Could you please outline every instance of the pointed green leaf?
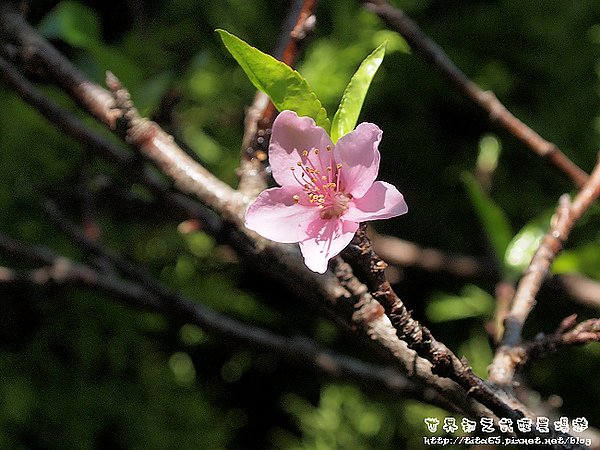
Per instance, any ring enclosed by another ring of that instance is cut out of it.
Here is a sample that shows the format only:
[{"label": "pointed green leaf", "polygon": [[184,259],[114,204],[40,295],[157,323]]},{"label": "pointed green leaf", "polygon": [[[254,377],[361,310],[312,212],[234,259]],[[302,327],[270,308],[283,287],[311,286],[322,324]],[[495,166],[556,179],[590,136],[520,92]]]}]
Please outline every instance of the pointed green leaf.
[{"label": "pointed green leaf", "polygon": [[494,250],[498,261],[503,261],[505,252],[513,235],[509,222],[504,213],[482,189],[472,174],[464,172],[461,177],[470,199],[483,226],[485,232]]},{"label": "pointed green leaf", "polygon": [[251,46],[244,41],[224,30],[216,29],[227,49],[242,68],[254,86],[268,95],[278,111],[287,110],[295,111],[299,116],[307,116],[313,118],[318,125],[329,131],[330,123],[326,111],[304,78],[296,71],[287,65]]},{"label": "pointed green leaf", "polygon": [[369,55],[365,58],[351,79],[344,92],[337,111],[334,116],[331,127],[331,138],[335,144],[339,138],[353,130],[355,127],[367,93],[373,79],[384,58],[387,42],[380,45]]}]

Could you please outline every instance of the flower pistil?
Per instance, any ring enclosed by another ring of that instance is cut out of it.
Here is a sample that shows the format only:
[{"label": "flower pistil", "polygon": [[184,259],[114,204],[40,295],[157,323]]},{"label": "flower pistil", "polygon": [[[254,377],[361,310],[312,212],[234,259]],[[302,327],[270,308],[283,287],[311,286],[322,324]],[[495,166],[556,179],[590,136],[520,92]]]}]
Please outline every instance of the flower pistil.
[{"label": "flower pistil", "polygon": [[[348,209],[348,203],[353,197],[349,194],[345,193],[340,181],[342,166],[341,162],[336,164],[331,151],[331,145],[325,148],[329,155],[329,164],[325,167],[322,160],[319,156],[320,150],[316,148],[309,150],[304,149],[301,154],[304,161],[299,161],[295,164],[301,169],[300,176],[297,175],[295,167],[290,167],[295,180],[302,188],[306,195],[305,199],[308,199],[308,204],[321,209],[320,216],[323,219],[340,218]],[[301,197],[296,194],[293,197],[295,203],[300,203]],[[311,157],[313,155],[318,162],[316,165]]]}]

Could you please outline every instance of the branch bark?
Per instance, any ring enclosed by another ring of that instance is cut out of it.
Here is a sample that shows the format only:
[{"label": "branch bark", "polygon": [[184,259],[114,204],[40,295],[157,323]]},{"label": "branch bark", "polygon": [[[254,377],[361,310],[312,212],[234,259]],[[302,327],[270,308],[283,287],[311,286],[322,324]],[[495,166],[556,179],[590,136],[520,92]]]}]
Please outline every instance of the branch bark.
[{"label": "branch bark", "polygon": [[533,257],[524,275],[519,282],[510,310],[504,322],[504,332],[501,344],[496,353],[490,368],[490,381],[500,386],[510,386],[512,382],[516,368],[520,364],[520,360],[512,350],[520,343],[523,328],[525,321],[534,307],[536,302],[535,298],[548,273],[550,266],[568,238],[570,232],[577,221],[587,210],[600,194],[600,162],[594,169],[590,178],[576,196],[572,202],[567,194],[560,197],[553,223]]}]

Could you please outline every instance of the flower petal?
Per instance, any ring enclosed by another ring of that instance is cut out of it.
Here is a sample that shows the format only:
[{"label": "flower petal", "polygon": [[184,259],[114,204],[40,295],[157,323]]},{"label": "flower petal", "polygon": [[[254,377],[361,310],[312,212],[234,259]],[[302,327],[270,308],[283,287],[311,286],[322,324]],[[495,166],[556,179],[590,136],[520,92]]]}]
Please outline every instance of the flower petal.
[{"label": "flower petal", "polygon": [[285,188],[271,188],[262,192],[247,210],[245,217],[245,226],[266,238],[281,243],[296,243],[305,236],[301,226],[311,221],[318,216],[318,209],[295,203],[293,198],[294,192]]},{"label": "flower petal", "polygon": [[329,145],[333,149],[333,143],[324,129],[317,126],[312,118],[306,117],[298,117],[295,112],[285,110],[278,115],[273,124],[269,152],[269,160],[275,181],[282,186],[299,185],[290,168],[295,167],[299,161],[306,161],[302,156],[303,150],[319,149],[321,157],[326,158],[326,149]]},{"label": "flower petal", "polygon": [[384,219],[404,214],[409,210],[402,194],[391,184],[381,181],[376,181],[362,198],[353,198],[349,203],[349,208],[343,217],[346,220],[360,222],[368,220]]},{"label": "flower petal", "polygon": [[305,263],[310,270],[319,273],[324,273],[327,269],[328,261],[339,253],[349,244],[358,228],[358,223],[348,221],[336,220],[326,220],[318,218],[307,224],[306,230],[307,238],[300,241],[300,248],[303,255]]},{"label": "flower petal", "polygon": [[361,123],[355,130],[345,135],[339,139],[336,145],[334,155],[337,162],[342,164],[341,173],[342,185],[346,193],[352,194],[355,197],[361,198],[372,185],[378,174],[380,158],[378,147],[382,137],[382,130],[377,126],[370,123]]}]

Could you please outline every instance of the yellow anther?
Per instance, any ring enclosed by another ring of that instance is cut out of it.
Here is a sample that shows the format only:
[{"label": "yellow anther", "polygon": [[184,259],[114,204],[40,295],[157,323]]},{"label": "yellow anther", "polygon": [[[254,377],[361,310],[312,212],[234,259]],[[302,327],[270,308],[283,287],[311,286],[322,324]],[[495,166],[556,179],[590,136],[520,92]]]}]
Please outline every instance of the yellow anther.
[{"label": "yellow anther", "polygon": [[327,145],[326,148],[327,151],[331,151],[332,150],[331,146]]},{"label": "yellow anther", "polygon": [[325,176],[323,176],[321,177],[322,181],[327,181],[327,177]]},{"label": "yellow anther", "polygon": [[299,197],[298,195],[294,195],[293,198],[294,202],[297,203],[299,202]]},{"label": "yellow anther", "polygon": [[319,149],[315,148],[314,151],[315,155],[318,155],[319,153]]},{"label": "yellow anther", "polygon": [[307,155],[308,157],[308,152],[305,148],[302,152],[302,156],[306,157]]},{"label": "yellow anther", "polygon": [[298,163],[297,161],[297,166],[302,167],[302,163],[300,160]]},{"label": "yellow anther", "polygon": [[342,168],[342,164],[341,163],[337,163],[339,164],[336,164],[336,167],[338,170]]}]

